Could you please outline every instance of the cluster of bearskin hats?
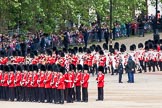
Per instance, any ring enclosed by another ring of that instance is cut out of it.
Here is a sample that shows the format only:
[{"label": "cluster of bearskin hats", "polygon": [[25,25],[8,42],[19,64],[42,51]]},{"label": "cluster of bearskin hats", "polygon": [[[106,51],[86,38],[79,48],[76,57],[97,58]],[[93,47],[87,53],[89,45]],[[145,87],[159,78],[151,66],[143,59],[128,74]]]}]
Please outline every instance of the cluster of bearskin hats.
[{"label": "cluster of bearskin hats", "polygon": [[28,71],[37,71],[38,73],[39,70],[44,71],[49,71],[62,72],[63,74],[63,70],[61,66],[59,65],[49,65],[51,64],[47,65],[41,65],[43,64],[37,65],[27,65],[29,64],[25,65],[26,64],[22,65],[14,65],[8,64],[10,65],[0,65],[0,70],[4,71],[2,72],[7,72],[14,71],[12,72],[20,71],[21,72],[26,71],[30,72]]}]

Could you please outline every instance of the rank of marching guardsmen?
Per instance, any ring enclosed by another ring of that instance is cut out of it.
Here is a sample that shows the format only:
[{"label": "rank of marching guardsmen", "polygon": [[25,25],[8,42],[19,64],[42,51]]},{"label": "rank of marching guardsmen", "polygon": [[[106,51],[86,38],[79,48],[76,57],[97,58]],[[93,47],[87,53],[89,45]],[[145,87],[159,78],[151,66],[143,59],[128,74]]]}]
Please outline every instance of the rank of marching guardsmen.
[{"label": "rank of marching guardsmen", "polygon": [[[93,45],[88,48],[82,47],[74,47],[72,50],[71,48],[67,50],[63,48],[63,50],[57,50],[56,46],[52,50],[48,50],[41,52],[36,51],[32,51],[25,57],[21,56],[21,51],[13,51],[12,56],[8,57],[4,57],[3,52],[0,52],[1,56],[0,61],[0,100],[11,101],[36,102],[61,104],[64,104],[64,100],[68,103],[79,102],[88,102],[88,89],[90,74],[93,76],[97,75],[96,79],[98,94],[96,101],[104,101],[104,82],[105,74],[109,74],[113,75],[115,74],[119,74],[119,83],[122,83],[122,75],[124,72],[127,73],[129,78],[129,72],[134,73],[138,73],[135,71],[139,71],[139,73],[145,72],[149,72],[162,71],[162,46],[161,48],[162,41],[155,41],[149,40],[144,43],[145,44],[139,43],[137,44],[137,48],[135,44],[130,45],[128,50],[124,44],[119,45],[118,41],[114,45],[110,44],[108,49],[108,45],[104,43],[102,47],[99,45]],[[129,63],[129,59],[131,59],[136,66],[130,68]],[[134,78],[132,79],[128,79],[128,83],[134,83]]]}]

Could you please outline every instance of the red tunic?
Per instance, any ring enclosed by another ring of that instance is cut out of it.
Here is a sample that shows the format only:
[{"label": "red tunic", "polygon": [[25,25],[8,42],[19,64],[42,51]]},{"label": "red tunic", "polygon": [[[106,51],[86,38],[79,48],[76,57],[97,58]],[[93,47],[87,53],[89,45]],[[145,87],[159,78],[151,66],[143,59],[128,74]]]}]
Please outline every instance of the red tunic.
[{"label": "red tunic", "polygon": [[2,86],[1,79],[2,81],[2,77],[3,75],[1,71],[0,76],[0,86]]},{"label": "red tunic", "polygon": [[37,82],[38,78],[38,74],[36,73],[34,73],[33,80],[34,78],[33,83],[33,87],[38,87],[38,83]]},{"label": "red tunic", "polygon": [[92,66],[92,61],[94,56],[93,55],[89,55],[88,58],[87,62],[88,60],[88,66]]},{"label": "red tunic", "polygon": [[65,87],[65,81],[64,83],[65,79],[64,75],[61,76],[60,75],[57,83],[57,87],[58,85],[57,89],[63,89],[64,91]]},{"label": "red tunic", "polygon": [[45,74],[43,73],[42,72],[39,78],[39,82],[38,87],[43,88],[45,87],[44,81],[45,79]]},{"label": "red tunic", "polygon": [[66,88],[72,88],[74,85],[74,74],[72,73],[67,73],[67,75],[65,79],[66,84],[67,82]]},{"label": "red tunic", "polygon": [[87,88],[88,88],[88,83],[89,77],[89,73],[84,73],[83,76],[82,83],[82,87]]},{"label": "red tunic", "polygon": [[78,57],[77,56],[73,56],[72,60],[72,64],[76,66],[77,65]]},{"label": "red tunic", "polygon": [[96,79],[98,83],[98,87],[104,87],[104,74],[103,73],[99,73]]},{"label": "red tunic", "polygon": [[100,56],[99,59],[99,66],[103,66],[104,68],[106,61],[106,56],[104,55],[105,56]]},{"label": "red tunic", "polygon": [[8,73],[4,73],[4,77],[2,86],[7,87],[9,85],[7,84],[8,78]]},{"label": "red tunic", "polygon": [[24,73],[22,78],[21,85],[21,86],[26,87],[27,86],[28,74],[26,73]]},{"label": "red tunic", "polygon": [[32,73],[29,73],[28,76],[27,83],[28,81],[27,86],[28,88],[29,86],[29,88],[33,86],[31,85],[32,81]]},{"label": "red tunic", "polygon": [[57,85],[58,86],[57,89],[61,89],[64,90],[65,88],[65,81],[64,83],[65,79],[64,75],[62,76],[60,76],[58,80]]},{"label": "red tunic", "polygon": [[52,80],[52,73],[49,74],[48,73],[46,77],[45,88],[51,88],[51,85],[50,84]]},{"label": "red tunic", "polygon": [[76,86],[81,86],[81,81],[82,73],[81,72],[77,72],[76,74],[75,85]]},{"label": "red tunic", "polygon": [[16,86],[21,86],[20,83],[22,79],[22,74],[21,73],[17,73],[15,79],[15,86],[18,87]]},{"label": "red tunic", "polygon": [[51,81],[52,85],[51,84],[52,88],[58,88],[56,87],[56,83],[58,80],[58,74],[56,73],[54,73],[53,78]]},{"label": "red tunic", "polygon": [[10,75],[9,80],[9,87],[15,87],[14,80],[15,76],[14,73],[10,73],[9,77]]}]

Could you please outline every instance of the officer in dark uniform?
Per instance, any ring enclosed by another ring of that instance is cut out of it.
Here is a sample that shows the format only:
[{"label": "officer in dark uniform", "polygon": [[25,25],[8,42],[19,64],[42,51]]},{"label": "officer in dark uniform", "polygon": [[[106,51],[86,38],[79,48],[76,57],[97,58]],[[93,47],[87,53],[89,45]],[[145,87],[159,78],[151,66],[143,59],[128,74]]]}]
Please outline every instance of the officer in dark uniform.
[{"label": "officer in dark uniform", "polygon": [[119,79],[119,83],[124,83],[122,81],[122,77],[123,71],[122,58],[121,60],[120,58],[118,67]]}]

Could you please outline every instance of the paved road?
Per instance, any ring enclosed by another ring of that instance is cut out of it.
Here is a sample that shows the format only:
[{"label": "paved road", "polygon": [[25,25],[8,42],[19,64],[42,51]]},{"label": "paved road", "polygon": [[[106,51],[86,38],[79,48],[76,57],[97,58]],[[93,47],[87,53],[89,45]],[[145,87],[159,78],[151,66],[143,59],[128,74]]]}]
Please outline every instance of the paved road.
[{"label": "paved road", "polygon": [[[123,76],[123,82],[125,83],[119,84],[118,81],[118,76],[116,75],[112,76],[108,74],[106,75],[104,92],[105,94],[104,101],[101,102],[95,101],[97,96],[97,89],[96,85],[95,77],[90,77],[89,87],[88,92],[89,90],[89,102],[87,103],[75,103],[69,104],[65,103],[64,105],[59,105],[44,103],[45,104],[40,103],[16,102],[10,102],[0,101],[0,108],[50,108],[162,108],[162,72],[156,72],[152,73],[148,72],[150,73],[135,74],[135,83],[133,84],[127,83],[127,76],[125,73]],[[135,43],[144,42],[145,40],[152,39],[152,35],[148,35],[144,37],[137,37],[129,38],[122,40],[117,41],[120,43],[126,43],[124,44],[129,45],[133,42]],[[162,38],[162,33],[161,36]]]}]

